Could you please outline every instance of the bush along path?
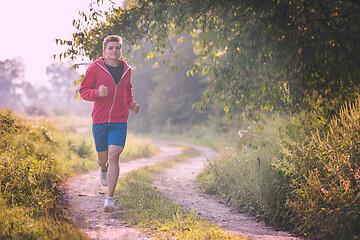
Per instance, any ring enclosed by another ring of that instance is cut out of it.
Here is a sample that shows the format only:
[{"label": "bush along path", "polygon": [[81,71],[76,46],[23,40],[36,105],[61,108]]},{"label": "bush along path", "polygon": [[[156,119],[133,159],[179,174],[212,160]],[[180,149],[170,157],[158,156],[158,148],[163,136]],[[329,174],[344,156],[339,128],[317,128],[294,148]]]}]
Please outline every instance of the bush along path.
[{"label": "bush along path", "polygon": [[278,230],[266,225],[263,221],[259,221],[254,217],[240,213],[230,208],[213,196],[203,193],[196,182],[196,176],[204,170],[207,159],[215,157],[216,153],[211,148],[187,144],[185,144],[196,149],[200,152],[200,156],[195,157],[179,164],[159,175],[153,185],[166,197],[170,198],[176,203],[184,207],[185,209],[195,211],[200,217],[205,218],[226,230],[233,235],[244,236],[253,239],[259,239],[270,240],[274,239],[283,240],[291,240],[300,239],[288,233]]},{"label": "bush along path", "polygon": [[[196,228],[203,228],[201,224],[197,224],[199,218],[207,219],[217,226],[209,226],[211,233],[207,230],[196,234],[196,239],[203,239],[201,233],[213,236],[205,239],[237,239],[222,233],[218,226],[220,226],[235,236],[245,236],[255,239],[282,239],[287,240],[298,239],[285,232],[278,231],[267,226],[262,222],[246,215],[235,212],[214,198],[203,193],[196,183],[195,178],[204,168],[206,160],[216,154],[212,149],[195,145],[175,143],[179,145],[184,145],[195,149],[201,154],[176,164],[161,173],[151,180],[156,192],[152,191],[144,179],[148,178],[146,171],[150,169],[146,168],[141,172],[144,166],[150,166],[176,157],[181,154],[180,149],[161,142],[156,142],[162,151],[160,155],[150,158],[137,160],[120,164],[122,175],[134,170],[139,169],[134,175],[135,179],[140,177],[140,182],[135,180],[120,179],[120,188],[127,188],[131,190],[119,190],[121,196],[116,204],[115,213],[103,213],[103,202],[106,189],[100,185],[98,170],[69,180],[67,186],[67,193],[69,197],[69,212],[73,223],[80,226],[91,239],[195,239],[188,236]],[[160,208],[174,208],[177,216],[171,217],[171,223],[163,223],[166,213],[151,214],[151,211],[163,211],[155,208],[160,204]],[[177,228],[181,228],[187,238],[180,237],[181,232],[171,232],[172,224]],[[147,228],[148,235],[128,226],[129,225],[139,225],[142,229]],[[157,192],[174,202],[174,206],[159,198]],[[138,217],[136,212],[126,208],[142,208]],[[188,215],[181,210],[192,211],[188,218],[183,216]],[[151,204],[150,209],[143,210],[146,204]],[[176,218],[186,220],[181,223],[176,222]],[[131,191],[132,186],[141,184],[135,188]],[[126,216],[126,212],[130,212],[130,217]],[[142,193],[135,193],[140,189]],[[146,217],[145,221],[140,219]],[[149,237],[151,232],[153,237]]]}]

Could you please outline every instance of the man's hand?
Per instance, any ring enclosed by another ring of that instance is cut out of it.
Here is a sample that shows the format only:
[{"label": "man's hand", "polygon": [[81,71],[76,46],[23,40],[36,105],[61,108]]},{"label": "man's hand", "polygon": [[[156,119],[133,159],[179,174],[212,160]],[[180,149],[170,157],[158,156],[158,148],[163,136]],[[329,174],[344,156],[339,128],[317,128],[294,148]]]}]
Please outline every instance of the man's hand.
[{"label": "man's hand", "polygon": [[99,88],[99,96],[102,97],[106,97],[108,94],[108,88],[104,85],[100,85]]},{"label": "man's hand", "polygon": [[139,104],[135,103],[137,102],[132,102],[130,105],[130,110],[134,112],[135,114],[139,112],[140,107]]}]

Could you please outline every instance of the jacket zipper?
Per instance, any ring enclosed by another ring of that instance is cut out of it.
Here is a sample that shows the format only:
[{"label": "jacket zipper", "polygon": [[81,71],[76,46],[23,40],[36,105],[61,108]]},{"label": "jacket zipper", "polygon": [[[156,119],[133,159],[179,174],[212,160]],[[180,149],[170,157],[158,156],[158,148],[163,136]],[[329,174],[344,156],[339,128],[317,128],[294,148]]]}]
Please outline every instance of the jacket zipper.
[{"label": "jacket zipper", "polygon": [[109,114],[108,123],[110,123],[110,120],[112,111],[116,97],[117,91],[117,86],[118,86],[125,75],[131,67],[129,65],[128,67],[126,71],[127,72],[124,72],[118,84],[116,84],[115,83],[115,81],[109,71],[105,68],[99,64],[96,64],[99,66],[110,75],[110,76],[113,80],[113,81],[116,87],[115,86],[115,91],[113,100],[112,105],[110,109]]}]

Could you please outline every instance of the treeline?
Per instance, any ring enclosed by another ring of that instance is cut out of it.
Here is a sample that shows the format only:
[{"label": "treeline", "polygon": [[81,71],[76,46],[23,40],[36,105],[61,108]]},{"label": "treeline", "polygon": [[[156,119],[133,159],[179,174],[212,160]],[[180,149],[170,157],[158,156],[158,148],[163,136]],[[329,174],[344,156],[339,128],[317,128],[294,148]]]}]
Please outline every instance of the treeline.
[{"label": "treeline", "polygon": [[40,116],[72,114],[81,115],[89,115],[91,108],[82,102],[76,101],[74,97],[76,89],[72,82],[80,75],[76,71],[72,70],[70,63],[60,62],[55,62],[44,68],[44,72],[46,72],[47,82],[38,83],[35,79],[30,79],[30,81],[25,81],[24,77],[26,74],[24,64],[21,58],[16,58],[0,61],[0,107],[11,109],[18,112],[24,112],[29,115]]}]

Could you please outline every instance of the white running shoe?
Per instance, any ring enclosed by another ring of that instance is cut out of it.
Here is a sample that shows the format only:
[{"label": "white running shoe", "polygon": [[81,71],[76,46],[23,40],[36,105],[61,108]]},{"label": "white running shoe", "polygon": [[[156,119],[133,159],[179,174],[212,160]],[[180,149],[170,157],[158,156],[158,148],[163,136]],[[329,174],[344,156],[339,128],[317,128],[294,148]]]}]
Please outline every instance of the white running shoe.
[{"label": "white running shoe", "polygon": [[113,202],[113,197],[106,197],[104,205],[104,211],[107,212],[113,212],[115,208]]},{"label": "white running shoe", "polygon": [[107,186],[107,171],[102,171],[104,170],[100,169],[100,179],[101,183],[103,186]]}]

